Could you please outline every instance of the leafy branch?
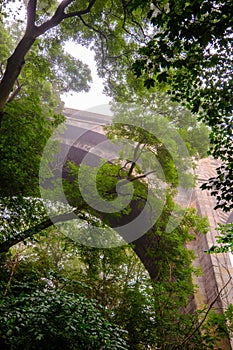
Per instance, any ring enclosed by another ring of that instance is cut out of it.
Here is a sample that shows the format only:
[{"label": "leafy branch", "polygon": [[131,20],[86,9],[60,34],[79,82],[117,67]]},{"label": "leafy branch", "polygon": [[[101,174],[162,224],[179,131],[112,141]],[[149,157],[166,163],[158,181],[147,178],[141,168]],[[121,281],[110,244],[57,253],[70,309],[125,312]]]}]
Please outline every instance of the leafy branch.
[{"label": "leafy branch", "polygon": [[4,253],[8,251],[10,248],[16,244],[21,242],[31,237],[35,234],[44,230],[52,226],[57,223],[64,222],[72,220],[79,218],[82,218],[83,220],[87,219],[85,215],[80,209],[77,208],[72,211],[68,213],[66,213],[60,214],[50,218],[49,217],[44,220],[41,222],[31,227],[26,230],[19,233],[16,237],[12,237],[7,240],[3,241],[5,242],[0,243],[0,253]]}]

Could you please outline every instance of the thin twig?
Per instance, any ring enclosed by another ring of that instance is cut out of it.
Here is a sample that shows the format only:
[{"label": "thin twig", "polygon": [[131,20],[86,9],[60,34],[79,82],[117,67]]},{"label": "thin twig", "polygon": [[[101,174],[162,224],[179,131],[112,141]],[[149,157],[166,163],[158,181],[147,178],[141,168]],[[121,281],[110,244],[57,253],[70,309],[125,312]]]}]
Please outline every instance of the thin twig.
[{"label": "thin twig", "polygon": [[214,300],[211,302],[202,320],[201,321],[189,335],[178,345],[174,348],[174,350],[178,349],[187,343],[200,328],[202,326],[206,319],[210,311],[217,300],[223,291],[231,281],[232,279],[232,277],[230,277],[228,281],[226,283],[221,289],[218,293]]}]

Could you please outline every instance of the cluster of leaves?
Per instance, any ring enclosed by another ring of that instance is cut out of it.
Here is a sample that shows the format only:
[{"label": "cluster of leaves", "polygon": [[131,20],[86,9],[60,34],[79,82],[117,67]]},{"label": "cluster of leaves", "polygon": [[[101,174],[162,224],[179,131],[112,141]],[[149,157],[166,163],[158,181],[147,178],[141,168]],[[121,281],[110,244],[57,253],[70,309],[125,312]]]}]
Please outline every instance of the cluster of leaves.
[{"label": "cluster of leaves", "polygon": [[69,350],[82,349],[117,349],[122,350],[128,348],[124,338],[126,333],[117,326],[108,322],[104,316],[105,311],[95,302],[81,296],[63,291],[54,291],[37,291],[29,295],[21,295],[14,298],[10,297],[6,297],[1,300],[0,331],[0,340],[1,348],[6,349],[17,349],[21,348],[28,349],[71,349]]},{"label": "cluster of leaves", "polygon": [[[111,86],[114,97],[118,102],[112,105],[115,112],[115,123],[119,122],[126,123],[134,120],[137,115],[135,106],[141,106],[140,117],[142,121],[142,127],[145,126],[155,134],[161,135],[161,131],[166,129],[168,125],[169,128],[177,131],[185,143],[190,155],[196,158],[201,158],[206,157],[209,146],[209,128],[203,123],[197,120],[199,115],[192,113],[180,103],[173,101],[166,91],[158,90],[158,86],[148,91],[143,85],[143,78],[137,78],[137,83],[135,86],[135,78],[133,77],[132,72],[127,73],[127,83],[123,88],[121,81],[115,82],[111,78]],[[150,124],[146,117],[147,113],[151,119]],[[169,124],[162,126],[162,120]],[[135,114],[133,117],[133,113],[131,109],[135,110]],[[160,119],[160,125],[155,124],[156,119],[158,124]],[[122,103],[123,108],[119,109]]]},{"label": "cluster of leaves", "polygon": [[[2,120],[0,148],[1,166],[1,187],[0,191],[2,196],[15,195],[38,195],[38,178],[41,155],[47,140],[55,126],[64,118],[60,115],[55,116],[53,111],[48,112],[43,110],[41,102],[38,93],[33,90],[32,94],[19,101],[13,101],[6,107],[5,114]],[[36,137],[40,134],[40,138]]]},{"label": "cluster of leaves", "polygon": [[211,253],[219,253],[228,252],[232,253],[233,249],[233,224],[231,223],[225,225],[219,224],[217,228],[217,229],[220,234],[221,235],[216,236],[217,245],[214,245],[206,252]]}]

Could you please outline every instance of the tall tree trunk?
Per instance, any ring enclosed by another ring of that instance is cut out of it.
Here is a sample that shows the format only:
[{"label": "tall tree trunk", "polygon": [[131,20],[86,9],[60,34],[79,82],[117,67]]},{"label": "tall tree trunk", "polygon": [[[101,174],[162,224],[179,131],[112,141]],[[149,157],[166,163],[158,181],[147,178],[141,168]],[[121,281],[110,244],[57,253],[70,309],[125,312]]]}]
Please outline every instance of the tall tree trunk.
[{"label": "tall tree trunk", "polygon": [[4,74],[0,84],[0,113],[2,113],[7,102],[10,94],[14,87],[14,85],[22,69],[25,62],[25,57],[28,52],[32,46],[36,38],[36,34],[32,32],[29,34],[26,32],[24,36],[19,43],[13,53],[9,58],[7,62],[7,66]]}]

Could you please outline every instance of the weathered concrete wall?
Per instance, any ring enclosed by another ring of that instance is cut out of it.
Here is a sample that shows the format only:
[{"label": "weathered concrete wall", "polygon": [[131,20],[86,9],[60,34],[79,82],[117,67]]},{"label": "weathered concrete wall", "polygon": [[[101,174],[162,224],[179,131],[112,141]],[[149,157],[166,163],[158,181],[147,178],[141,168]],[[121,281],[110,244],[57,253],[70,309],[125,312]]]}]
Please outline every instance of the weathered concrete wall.
[{"label": "weathered concrete wall", "polygon": [[[199,285],[199,289],[194,298],[196,307],[200,307],[204,303],[208,305],[213,301],[221,290],[227,283],[233,274],[233,268],[229,253],[215,254],[206,254],[205,250],[209,249],[213,244],[216,244],[216,236],[219,233],[215,230],[219,223],[224,224],[228,221],[230,214],[224,212],[220,210],[214,210],[216,203],[215,199],[210,195],[210,191],[200,189],[201,184],[207,181],[211,177],[215,176],[215,170],[219,163],[215,160],[211,158],[206,158],[198,162],[196,172],[198,183],[194,193],[193,204],[196,208],[199,214],[203,217],[207,217],[210,225],[208,234],[206,235],[201,234],[192,242],[191,247],[195,252],[197,258],[194,265],[202,268],[202,276],[196,278],[195,282]],[[221,293],[219,298],[215,301],[214,308],[220,312],[226,310],[229,305],[233,302],[233,280],[231,280]],[[224,349],[233,349],[233,343],[231,340],[231,345],[226,343]]]}]

